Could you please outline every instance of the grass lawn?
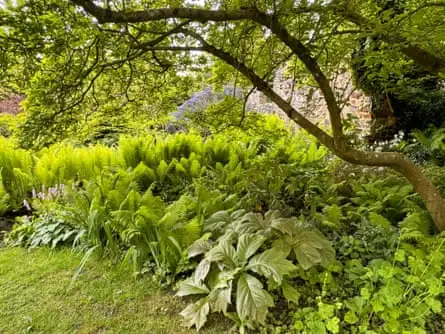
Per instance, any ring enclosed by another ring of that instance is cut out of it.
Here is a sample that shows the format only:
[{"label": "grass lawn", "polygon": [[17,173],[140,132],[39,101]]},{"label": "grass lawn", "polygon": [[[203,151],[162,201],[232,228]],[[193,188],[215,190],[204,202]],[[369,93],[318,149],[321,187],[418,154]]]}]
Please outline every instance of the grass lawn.
[{"label": "grass lawn", "polygon": [[[46,249],[41,249],[30,251],[18,248],[8,249],[0,248],[0,333],[141,333],[197,333],[194,329],[189,330],[183,327],[179,313],[185,306],[184,301],[173,296],[171,292],[162,291],[148,278],[134,279],[130,271],[110,265],[105,261],[101,261],[91,257],[84,269],[83,273],[78,277],[72,289],[68,290],[70,282],[80,263],[81,256],[69,250],[53,251]],[[228,333],[228,324],[220,319],[212,320],[202,333]]]}]

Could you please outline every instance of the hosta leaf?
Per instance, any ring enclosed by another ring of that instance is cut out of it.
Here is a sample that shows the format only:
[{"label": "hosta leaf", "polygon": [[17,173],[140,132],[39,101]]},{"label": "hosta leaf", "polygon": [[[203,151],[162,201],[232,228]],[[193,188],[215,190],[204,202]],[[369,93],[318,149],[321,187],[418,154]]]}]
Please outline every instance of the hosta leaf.
[{"label": "hosta leaf", "polygon": [[203,298],[195,303],[188,305],[180,314],[184,319],[185,324],[189,327],[196,326],[198,331],[205,323],[210,310],[209,303],[207,302],[207,298]]},{"label": "hosta leaf", "polygon": [[269,293],[263,289],[263,285],[258,279],[251,275],[243,273],[238,280],[236,295],[236,309],[240,319],[244,322],[246,320],[252,320],[262,324],[265,322],[266,317],[268,310],[268,308],[274,305],[273,299]]},{"label": "hosta leaf", "polygon": [[184,296],[198,294],[205,294],[209,293],[209,290],[205,284],[196,281],[191,278],[189,278],[181,282],[179,286],[179,290],[176,295],[181,297]]},{"label": "hosta leaf", "polygon": [[244,265],[247,260],[253,255],[257,252],[257,251],[262,245],[266,239],[265,237],[258,235],[257,236],[253,235],[243,234],[239,239],[236,252],[236,258],[239,265]]},{"label": "hosta leaf", "polygon": [[225,315],[227,312],[227,308],[229,304],[231,304],[232,282],[233,281],[229,281],[227,286],[226,288],[216,289],[211,292],[209,296],[209,301],[212,311],[217,312],[223,312]]},{"label": "hosta leaf", "polygon": [[253,271],[266,277],[274,280],[277,284],[281,285],[282,280],[284,275],[288,274],[296,268],[292,263],[286,259],[286,255],[275,248],[267,250],[262,253],[255,256],[250,260],[247,269]]}]

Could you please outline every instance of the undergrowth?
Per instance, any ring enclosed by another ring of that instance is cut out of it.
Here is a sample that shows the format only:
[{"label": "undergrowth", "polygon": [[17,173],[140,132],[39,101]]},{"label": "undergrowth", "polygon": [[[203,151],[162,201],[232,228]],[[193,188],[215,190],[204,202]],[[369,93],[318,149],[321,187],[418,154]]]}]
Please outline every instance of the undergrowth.
[{"label": "undergrowth", "polygon": [[[444,332],[443,306],[444,236],[436,232],[428,214],[412,187],[396,174],[386,171],[349,166],[337,161],[318,143],[303,133],[289,134],[267,140],[258,136],[239,133],[202,137],[191,132],[173,135],[151,135],[143,137],[122,137],[115,149],[100,145],[84,147],[59,144],[34,153],[16,149],[9,140],[2,139],[0,157],[0,214],[19,210],[24,203],[26,210],[6,239],[7,244],[29,247],[73,248],[85,255],[81,268],[92,253],[129,266],[136,277],[150,275],[163,285],[178,288],[177,296],[187,296],[188,306],[181,312],[187,326],[204,327],[211,313],[220,313],[233,321],[234,329],[244,332],[260,329],[269,333],[438,333]],[[435,166],[436,183],[444,182]]]}]

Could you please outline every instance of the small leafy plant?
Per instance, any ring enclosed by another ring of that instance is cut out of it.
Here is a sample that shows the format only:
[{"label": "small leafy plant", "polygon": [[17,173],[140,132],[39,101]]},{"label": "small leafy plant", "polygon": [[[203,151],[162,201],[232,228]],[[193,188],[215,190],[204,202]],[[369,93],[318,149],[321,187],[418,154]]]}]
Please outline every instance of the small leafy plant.
[{"label": "small leafy plant", "polygon": [[281,290],[286,298],[293,302],[297,299],[295,289],[285,281],[297,268],[295,258],[303,269],[307,269],[318,264],[326,266],[334,259],[334,252],[329,242],[317,231],[300,223],[294,218],[281,218],[278,211],[269,211],[264,216],[258,213],[245,213],[239,210],[232,213],[224,211],[215,213],[208,220],[207,230],[214,230],[218,233],[224,227],[225,232],[214,241],[210,239],[211,233],[205,235],[189,247],[188,252],[190,258],[203,255],[192,277],[182,282],[177,296],[200,295],[201,299],[191,304],[181,313],[189,326],[195,326],[198,330],[205,324],[209,312],[220,312],[236,322],[242,333],[248,328],[253,329],[265,323],[268,309],[276,305],[270,291]]}]

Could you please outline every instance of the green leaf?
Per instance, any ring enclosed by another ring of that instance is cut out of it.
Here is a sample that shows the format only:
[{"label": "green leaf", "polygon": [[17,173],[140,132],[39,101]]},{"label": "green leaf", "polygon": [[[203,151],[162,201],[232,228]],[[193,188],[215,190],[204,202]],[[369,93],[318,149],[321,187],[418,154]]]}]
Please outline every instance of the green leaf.
[{"label": "green leaf", "polygon": [[262,253],[255,256],[250,260],[248,265],[246,269],[251,270],[266,277],[273,279],[280,286],[284,275],[287,275],[291,272],[297,268],[291,262],[286,259],[286,255],[277,249],[273,248],[268,250],[267,250]]},{"label": "green leaf", "polygon": [[374,212],[371,212],[369,215],[370,221],[373,225],[382,227],[385,230],[390,230],[392,226],[391,222],[384,217]]},{"label": "green leaf", "polygon": [[203,281],[206,278],[211,266],[211,262],[206,259],[203,259],[197,266],[194,273],[194,277],[197,282]]},{"label": "green leaf", "polygon": [[307,230],[300,228],[297,236],[292,238],[287,236],[283,239],[289,244],[290,244],[300,265],[306,270],[317,264],[327,267],[331,262],[335,260],[335,253],[329,241],[322,235],[314,231]]},{"label": "green leaf", "polygon": [[334,305],[326,304],[322,302],[321,301],[318,305],[318,313],[321,317],[324,320],[332,318],[334,314],[335,308],[335,306]]},{"label": "green leaf", "polygon": [[294,218],[280,218],[272,221],[271,225],[274,229],[279,231],[284,234],[292,235],[295,233],[296,229],[295,229],[298,223],[296,219]]},{"label": "green leaf", "polygon": [[257,251],[262,245],[266,239],[265,237],[259,235],[255,236],[244,234],[239,239],[236,252],[236,257],[237,261],[240,265],[244,265],[249,258],[257,252]]},{"label": "green leaf", "polygon": [[268,292],[263,289],[263,285],[258,279],[251,275],[243,273],[238,280],[236,296],[236,309],[241,321],[252,320],[264,325],[268,309],[274,305],[273,298]]},{"label": "green leaf", "polygon": [[192,279],[193,278],[188,278],[180,283],[179,288],[179,290],[176,295],[181,297],[183,296],[199,294],[205,294],[209,293],[209,288],[208,290],[207,286],[200,282],[198,282]]},{"label": "green leaf", "polygon": [[288,282],[284,281],[281,286],[283,295],[286,299],[287,300],[296,304],[298,304],[299,298],[300,298],[300,294],[297,289],[290,285]]},{"label": "green leaf", "polygon": [[161,160],[161,161],[158,166],[156,170],[157,175],[160,181],[164,181],[166,175],[168,171],[168,165],[165,160]]},{"label": "green leaf", "polygon": [[195,303],[188,305],[184,310],[179,313],[184,319],[185,324],[189,327],[196,326],[198,331],[204,325],[207,320],[207,317],[209,313],[210,309],[209,303],[207,302],[207,298],[203,298]]},{"label": "green leaf", "polygon": [[209,251],[206,255],[206,259],[211,262],[222,262],[227,268],[233,269],[237,267],[235,254],[236,254],[235,248],[232,246],[229,240],[223,240],[216,246]]},{"label": "green leaf", "polygon": [[345,315],[343,320],[349,324],[354,324],[359,320],[357,316],[356,316],[354,312],[350,311],[348,311]]},{"label": "green leaf", "polygon": [[326,321],[326,327],[330,332],[334,334],[339,333],[339,322],[340,322],[338,317],[334,317]]},{"label": "green leaf", "polygon": [[210,233],[205,233],[200,239],[196,240],[193,244],[188,247],[187,252],[189,258],[191,258],[201,254],[203,254],[209,251],[212,247],[211,243],[208,240],[210,236]]},{"label": "green leaf", "polygon": [[227,287],[219,289],[216,289],[211,292],[209,296],[209,301],[212,311],[217,312],[223,312],[225,315],[227,312],[227,308],[229,304],[231,304],[232,282],[232,281],[228,282],[228,283]]},{"label": "green leaf", "polygon": [[442,310],[442,305],[440,301],[436,299],[427,299],[426,302],[431,309],[434,313],[439,314]]}]

